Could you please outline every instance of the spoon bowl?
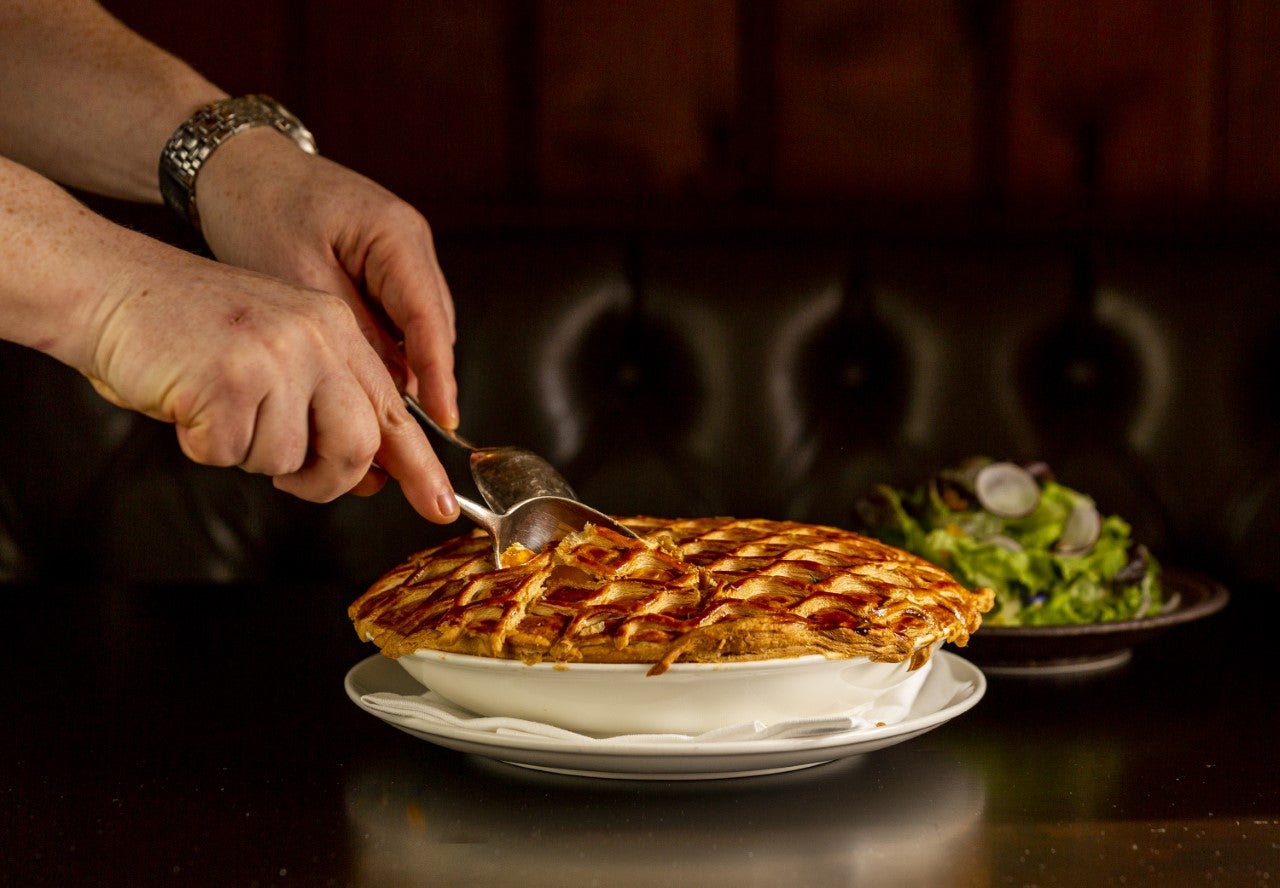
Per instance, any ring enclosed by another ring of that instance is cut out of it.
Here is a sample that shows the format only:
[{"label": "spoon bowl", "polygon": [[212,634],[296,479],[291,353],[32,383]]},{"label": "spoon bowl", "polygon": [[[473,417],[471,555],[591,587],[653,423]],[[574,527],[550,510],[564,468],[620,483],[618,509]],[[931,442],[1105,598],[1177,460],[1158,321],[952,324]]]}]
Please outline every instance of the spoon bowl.
[{"label": "spoon bowl", "polygon": [[570,533],[579,531],[590,525],[607,528],[628,537],[638,538],[637,534],[607,515],[578,501],[572,488],[551,464],[533,452],[515,447],[477,447],[452,430],[443,428],[433,421],[412,396],[404,394],[404,402],[410,413],[421,425],[470,453],[469,461],[474,482],[487,506],[461,495],[456,495],[461,511],[490,534],[493,540],[495,566],[503,567],[502,555],[516,544],[536,554]]},{"label": "spoon bowl", "polygon": [[503,513],[497,513],[464,496],[457,496],[461,512],[488,532],[493,539],[495,567],[505,567],[501,556],[514,545],[519,545],[533,553],[539,553],[568,534],[579,531],[590,525],[607,528],[630,538],[638,538],[637,534],[614,519],[578,501],[557,496],[538,496],[523,500]]},{"label": "spoon bowl", "polygon": [[499,513],[506,512],[517,504],[534,497],[557,497],[569,500],[577,500],[576,494],[568,483],[553,466],[542,457],[528,450],[511,446],[483,447],[476,446],[453,430],[443,428],[433,421],[414,398],[406,394],[403,401],[411,414],[424,428],[428,428],[457,447],[469,452],[469,463],[474,483],[481,496],[491,509]]}]

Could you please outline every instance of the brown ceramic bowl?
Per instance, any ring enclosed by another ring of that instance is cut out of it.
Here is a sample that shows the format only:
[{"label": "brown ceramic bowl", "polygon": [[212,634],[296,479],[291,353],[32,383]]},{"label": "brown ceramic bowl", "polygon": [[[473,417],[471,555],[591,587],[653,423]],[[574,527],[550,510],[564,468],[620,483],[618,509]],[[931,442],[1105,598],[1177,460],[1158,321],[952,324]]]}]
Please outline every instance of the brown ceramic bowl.
[{"label": "brown ceramic bowl", "polygon": [[1223,609],[1229,600],[1229,593],[1223,585],[1207,577],[1187,571],[1164,569],[1163,580],[1166,596],[1178,595],[1178,604],[1171,610],[1156,616],[1096,624],[1051,626],[982,626],[970,639],[968,646],[954,650],[990,673],[1051,675],[1105,670],[1121,666],[1131,658],[1133,648],[1172,627],[1207,617]]}]

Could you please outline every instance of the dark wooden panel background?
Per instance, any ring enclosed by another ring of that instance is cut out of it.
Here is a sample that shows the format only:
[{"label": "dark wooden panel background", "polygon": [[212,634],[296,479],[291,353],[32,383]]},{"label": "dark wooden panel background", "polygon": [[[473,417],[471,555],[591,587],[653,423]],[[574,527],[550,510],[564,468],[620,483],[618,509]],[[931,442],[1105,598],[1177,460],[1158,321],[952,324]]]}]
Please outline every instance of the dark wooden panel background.
[{"label": "dark wooden panel background", "polygon": [[110,0],[107,5],[137,30],[187,58],[231,92],[270,91],[297,109],[316,132],[324,152],[380,180],[446,220],[497,220],[588,207],[597,219],[654,207],[862,207],[891,212],[919,206],[1003,211],[1141,213],[1154,220],[1266,216],[1280,197],[1280,70],[1280,15],[1273,0],[902,0],[636,0],[606,3],[589,0],[315,0]]}]

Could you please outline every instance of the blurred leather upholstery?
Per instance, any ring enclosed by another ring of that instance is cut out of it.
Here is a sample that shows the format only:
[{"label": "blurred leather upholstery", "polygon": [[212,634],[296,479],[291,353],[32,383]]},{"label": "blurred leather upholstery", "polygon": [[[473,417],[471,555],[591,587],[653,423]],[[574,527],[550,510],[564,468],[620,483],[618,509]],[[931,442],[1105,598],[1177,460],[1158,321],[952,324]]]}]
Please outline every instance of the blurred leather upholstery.
[{"label": "blurred leather upholstery", "polygon": [[[877,482],[907,483],[972,452],[1049,462],[1064,481],[1093,493],[1105,510],[1124,514],[1167,563],[1209,570],[1224,579],[1275,578],[1280,524],[1280,314],[1275,267],[1262,248],[1169,240],[1104,243],[1085,256],[1051,239],[992,245],[968,239],[847,240],[838,234],[800,238],[739,231],[732,234],[456,237],[439,244],[459,317],[458,372],[464,433],[478,442],[522,444],[549,456],[590,503],[619,514],[766,516],[853,525],[853,501]],[[139,581],[181,579],[328,579],[358,587],[409,553],[466,527],[437,528],[413,516],[394,486],[375,497],[314,506],[275,492],[264,478],[192,465],[179,455],[171,428],[103,404],[77,375],[33,352],[0,347],[0,391],[7,430],[0,445],[0,569],[7,578],[42,576]],[[449,453],[456,478],[466,465]]]}]

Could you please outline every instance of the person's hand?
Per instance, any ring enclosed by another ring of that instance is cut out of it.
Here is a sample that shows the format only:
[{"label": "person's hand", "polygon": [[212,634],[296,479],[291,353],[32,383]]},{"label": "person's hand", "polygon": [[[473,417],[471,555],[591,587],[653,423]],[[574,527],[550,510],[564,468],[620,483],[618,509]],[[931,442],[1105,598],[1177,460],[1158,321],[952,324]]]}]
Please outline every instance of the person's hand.
[{"label": "person's hand", "polygon": [[345,491],[369,492],[394,474],[414,507],[429,519],[452,520],[458,509],[445,473],[399,397],[401,383],[443,427],[457,426],[453,305],[435,257],[430,230],[419,214],[383,189],[332,162],[306,154],[286,137],[265,126],[239,133],[219,146],[200,170],[195,195],[207,242],[221,263],[208,262],[95,219],[40,175],[111,197],[157,201],[156,159],[182,115],[225,93],[182,62],[129,30],[94,2],[43,4],[32,0],[5,11],[0,32],[0,78],[9,88],[3,103],[0,167],[0,336],[41,350],[84,372],[110,400],[177,424],[182,447],[193,460],[271,474],[279,487],[309,499],[328,500]]},{"label": "person's hand", "polygon": [[408,501],[426,518],[443,523],[455,519],[458,509],[447,477],[422,432],[409,415],[390,375],[342,298],[204,259],[134,235],[121,238],[128,254],[116,257],[118,271],[86,326],[95,331],[80,367],[104,396],[115,403],[176,424],[183,453],[198,463],[241,468],[272,476],[278,489],[322,503],[347,492],[372,493],[386,481],[381,469],[398,478]]},{"label": "person's hand", "polygon": [[[363,331],[385,363],[438,423],[450,429],[457,426],[456,385],[453,374],[454,312],[450,294],[436,257],[431,231],[422,214],[375,183],[331,161],[303,153],[285,136],[265,128],[241,133],[221,145],[201,170],[196,196],[205,240],[220,260],[340,296],[348,303]],[[409,367],[405,366],[397,339],[401,339]]]}]

